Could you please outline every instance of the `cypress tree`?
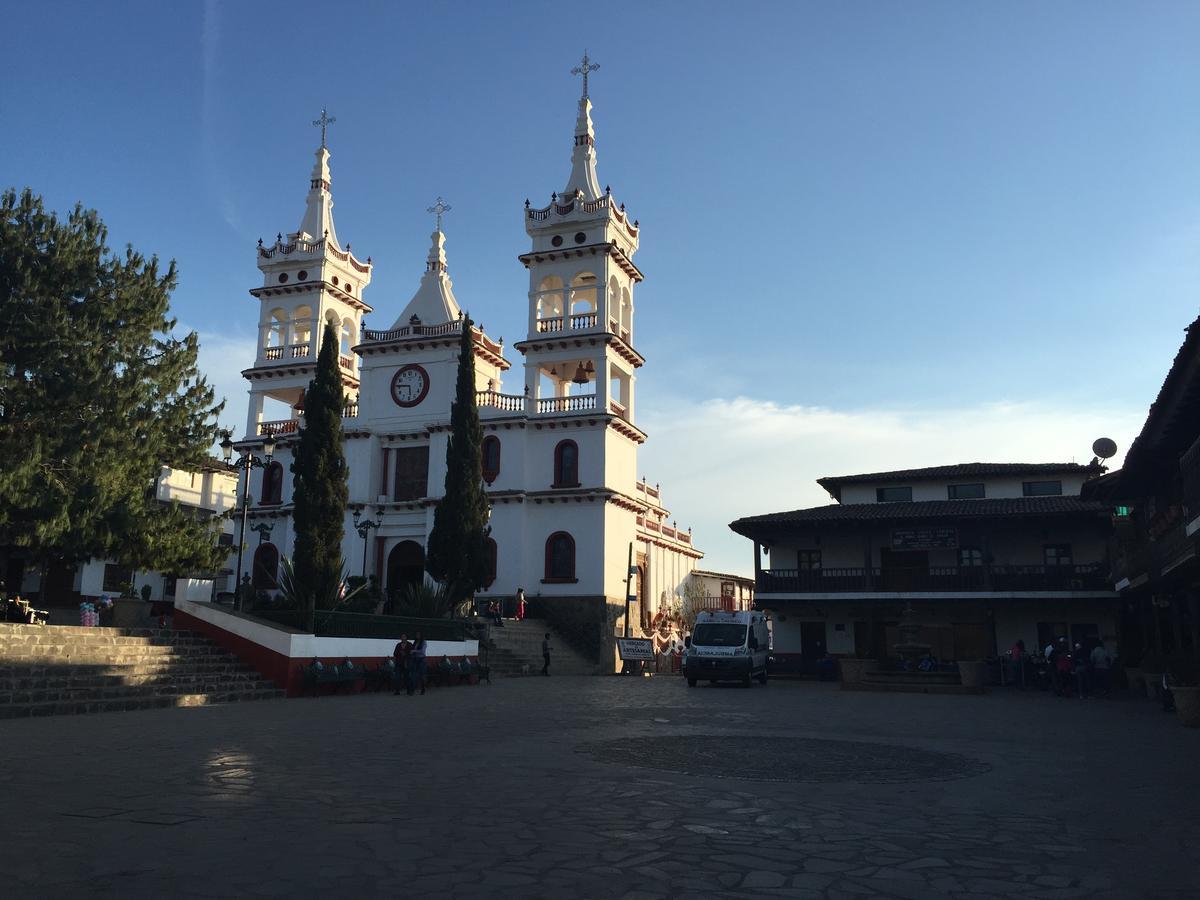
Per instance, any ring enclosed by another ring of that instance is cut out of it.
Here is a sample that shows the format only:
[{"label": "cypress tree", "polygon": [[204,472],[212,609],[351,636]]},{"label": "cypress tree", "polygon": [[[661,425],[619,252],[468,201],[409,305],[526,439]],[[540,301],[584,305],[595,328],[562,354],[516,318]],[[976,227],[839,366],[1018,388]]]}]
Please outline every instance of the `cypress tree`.
[{"label": "cypress tree", "polygon": [[342,549],[345,511],[348,499],[348,469],[342,451],[342,420],[344,399],[339,363],[339,337],[330,323],[325,324],[316,372],[305,393],[304,427],[300,431],[291,467],[294,478],[294,521],[295,537],[293,555],[295,581],[303,608],[309,612],[310,622],[314,608],[330,608],[336,605],[344,571]]},{"label": "cypress tree", "polygon": [[432,577],[446,586],[449,597],[454,604],[467,600],[476,590],[486,586],[489,566],[486,543],[490,530],[488,526],[488,503],[482,480],[482,430],[477,409],[474,346],[471,318],[463,316],[455,398],[451,413],[451,429],[446,454],[445,493],[435,510],[433,529],[429,536],[426,567]]},{"label": "cypress tree", "polygon": [[197,372],[197,335],[173,336],[176,322],[169,314],[170,294],[178,282],[174,261],[161,271],[157,258],[147,259],[128,246],[122,255],[109,251],[107,230],[95,212],[77,205],[64,221],[45,210],[41,199],[28,190],[0,192],[0,557],[15,547],[43,567],[51,560],[113,559],[130,565],[183,574],[214,570],[224,558],[211,521],[157,501],[154,489],[161,465],[183,468],[204,464],[218,435],[213,391]]}]

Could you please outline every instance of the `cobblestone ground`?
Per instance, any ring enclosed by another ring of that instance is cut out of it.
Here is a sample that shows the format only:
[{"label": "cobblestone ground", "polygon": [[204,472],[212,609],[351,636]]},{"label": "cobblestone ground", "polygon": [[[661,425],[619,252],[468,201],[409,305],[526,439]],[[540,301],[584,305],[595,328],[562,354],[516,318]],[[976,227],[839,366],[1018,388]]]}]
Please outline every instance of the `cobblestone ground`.
[{"label": "cobblestone ground", "polygon": [[265,702],[233,706],[0,722],[0,874],[3,896],[374,896],[614,898],[783,896],[845,898],[1179,898],[1200,896],[1200,819],[1197,815],[1200,732],[1187,731],[1145,701],[1068,701],[1043,695],[923,696],[839,692],[831,686],[774,682],[766,688],[687,688],[676,678],[524,678],[401,698],[388,694]]}]

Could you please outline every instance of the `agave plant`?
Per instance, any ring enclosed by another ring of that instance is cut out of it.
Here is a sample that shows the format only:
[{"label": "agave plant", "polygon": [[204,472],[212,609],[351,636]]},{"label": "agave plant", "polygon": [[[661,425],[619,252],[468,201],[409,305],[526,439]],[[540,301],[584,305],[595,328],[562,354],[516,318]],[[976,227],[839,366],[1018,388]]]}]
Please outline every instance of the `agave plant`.
[{"label": "agave plant", "polygon": [[420,618],[443,618],[450,611],[453,602],[445,585],[426,581],[409,584],[399,597],[397,611],[402,615]]},{"label": "agave plant", "polygon": [[337,570],[340,574],[319,584],[303,585],[298,582],[292,560],[286,557],[281,560],[281,576],[279,580],[279,590],[287,605],[307,610],[308,616],[307,628],[313,630],[316,609],[333,613],[367,588],[367,583],[363,583],[351,589],[347,586],[348,568],[343,558]]}]

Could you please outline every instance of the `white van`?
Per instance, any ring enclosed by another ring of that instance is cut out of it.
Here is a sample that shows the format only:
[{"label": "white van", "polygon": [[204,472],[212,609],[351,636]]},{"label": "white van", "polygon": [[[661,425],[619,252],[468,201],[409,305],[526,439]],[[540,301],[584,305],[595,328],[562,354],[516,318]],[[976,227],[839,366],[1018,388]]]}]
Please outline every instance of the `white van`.
[{"label": "white van", "polygon": [[769,641],[766,615],[758,611],[703,611],[698,614],[692,636],[687,640],[683,663],[683,673],[689,687],[694,687],[699,679],[711,682],[736,680],[749,687],[755,677],[765,686],[768,676]]}]

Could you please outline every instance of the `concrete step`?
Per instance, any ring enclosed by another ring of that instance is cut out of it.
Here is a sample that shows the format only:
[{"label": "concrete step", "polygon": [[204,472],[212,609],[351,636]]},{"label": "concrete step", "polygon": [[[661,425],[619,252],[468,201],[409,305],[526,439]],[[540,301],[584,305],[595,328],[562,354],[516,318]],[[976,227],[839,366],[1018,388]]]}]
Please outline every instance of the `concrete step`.
[{"label": "concrete step", "polygon": [[244,702],[283,698],[285,692],[272,686],[268,688],[171,695],[161,695],[104,699],[68,700],[0,706],[0,719],[126,711],[157,708],[206,706],[222,703]]}]

